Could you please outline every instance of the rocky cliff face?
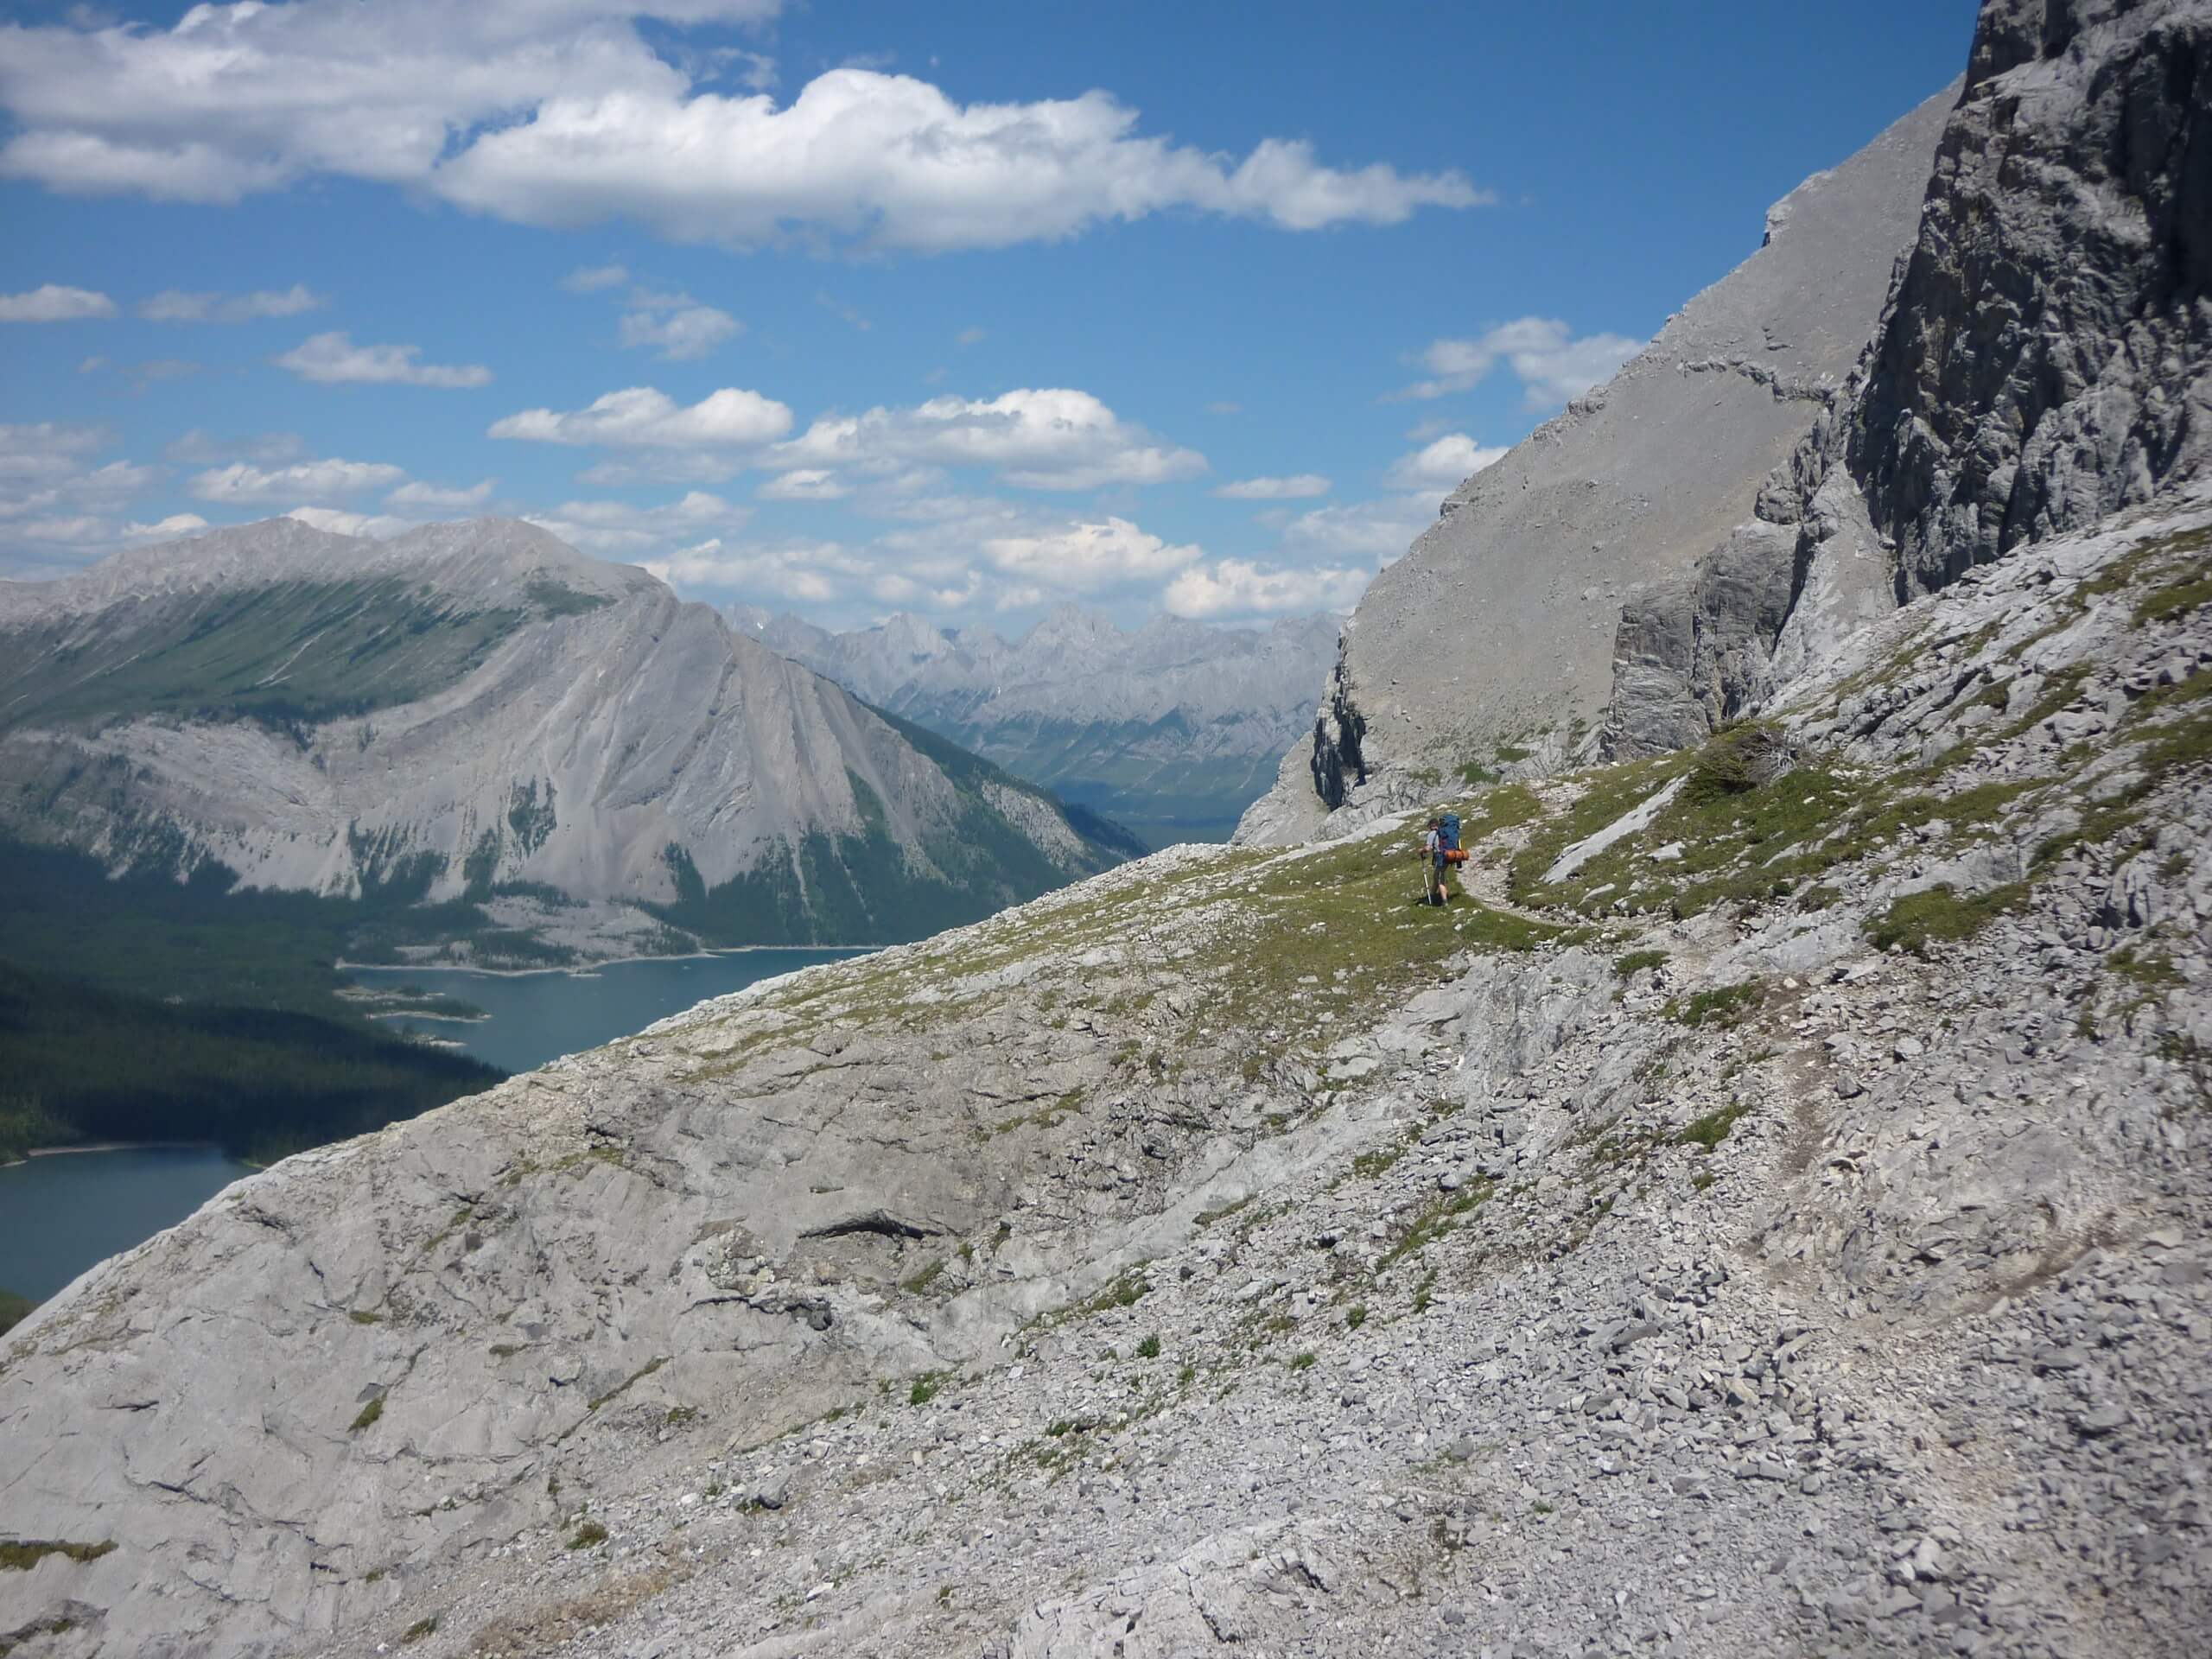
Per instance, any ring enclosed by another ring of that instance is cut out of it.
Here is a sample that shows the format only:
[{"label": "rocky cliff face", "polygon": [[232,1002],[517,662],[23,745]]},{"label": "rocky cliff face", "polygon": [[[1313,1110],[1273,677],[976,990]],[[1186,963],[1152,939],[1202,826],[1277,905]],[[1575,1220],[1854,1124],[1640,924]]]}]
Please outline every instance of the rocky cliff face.
[{"label": "rocky cliff face", "polygon": [[1282,620],[1262,629],[1218,629],[1163,614],[1128,633],[1102,616],[1064,605],[1012,643],[980,626],[950,634],[914,616],[896,615],[877,627],[838,634],[752,609],[732,613],[733,625],[880,706],[947,736],[1015,772],[1164,842],[1219,838],[1272,779],[1280,755],[1311,728],[1313,685],[1332,657],[1339,621],[1325,615]]},{"label": "rocky cliff face", "polygon": [[[69,1289],[0,1344],[0,1630],[14,1659],[361,1653],[1176,1659],[1215,1653],[1861,1653],[2194,1659],[2211,1624],[2212,1335],[2212,491],[2172,473],[2153,499],[1978,563],[1900,605],[1848,450],[1857,396],[1833,400],[1762,499],[1775,534],[1716,535],[1681,619],[1719,684],[1765,683],[1754,717],[1686,747],[1469,791],[1465,894],[1422,906],[1402,817],[1314,845],[1175,849],[919,944],[769,982],[410,1123],[279,1164]],[[1791,594],[1770,658],[1722,650],[1728,618],[1772,628],[1783,558]],[[2195,13],[2150,4],[2108,19],[2113,46]],[[1993,3],[1985,43],[2027,14]]]},{"label": "rocky cliff face", "polygon": [[588,560],[533,526],[500,520],[432,527],[382,543],[334,537],[283,519],[117,557],[76,578],[0,593],[0,823],[10,834],[90,850],[115,867],[226,865],[251,886],[483,903],[491,918],[615,949],[705,937],[721,942],[909,937],[1105,867],[1122,853],[1074,828],[1042,794],[940,744],[930,751],[822,678],[746,639],[645,573]]},{"label": "rocky cliff face", "polygon": [[2055,540],[1909,605],[1797,682],[1754,734],[1467,799],[1470,894],[1443,912],[1416,905],[1405,825],[1294,851],[1181,848],[937,940],[767,983],[405,1125],[285,1161],[72,1287],[0,1344],[0,1630],[18,1657],[304,1654],[1019,1656],[1497,1650],[2185,1656],[2212,1615],[2203,1497],[2212,1167],[2202,1156],[2212,978],[2209,504],[2101,534]]},{"label": "rocky cliff face", "polygon": [[1500,751],[1560,760],[1600,725],[1611,692],[1616,627],[1624,602],[1639,584],[1680,576],[1751,514],[1763,484],[1836,397],[1867,342],[1916,223],[1937,138],[1954,94],[1944,92],[1904,117],[1856,156],[1807,181],[1770,211],[1764,244],[1736,270],[1689,302],[1620,373],[1446,497],[1438,522],[1370,586],[1348,627],[1307,751],[1285,760],[1279,785],[1245,825],[1247,839],[1294,840],[1367,779],[1383,783],[1377,810],[1409,804],[1414,773],[1499,766]]},{"label": "rocky cliff face", "polygon": [[1610,753],[1651,753],[1700,740],[1848,635],[1866,617],[2034,540],[2095,522],[2202,473],[2212,394],[2205,249],[2212,245],[2212,137],[2206,135],[2212,11],[2195,3],[2105,5],[2023,1],[1984,8],[1964,91],[1943,131],[1919,230],[1875,338],[1849,389],[1760,493],[1758,516],[1689,572],[1644,592],[1624,609],[1605,739]]},{"label": "rocky cliff face", "polygon": [[2169,480],[2195,474],[2212,448],[2212,13],[2189,0],[2010,0],[1984,8],[1964,93],[1944,130],[1920,231],[1874,348],[1868,382],[1849,420],[1847,464],[1866,493],[1874,525],[1894,545],[1898,596],[1926,591],[2018,547],[2151,499]]}]

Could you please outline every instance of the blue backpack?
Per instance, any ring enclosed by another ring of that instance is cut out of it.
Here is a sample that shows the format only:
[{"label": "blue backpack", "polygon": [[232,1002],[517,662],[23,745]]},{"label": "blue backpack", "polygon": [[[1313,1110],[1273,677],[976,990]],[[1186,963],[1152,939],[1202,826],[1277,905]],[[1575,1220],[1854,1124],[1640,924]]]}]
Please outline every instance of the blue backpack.
[{"label": "blue backpack", "polygon": [[1440,842],[1442,849],[1447,851],[1459,850],[1460,844],[1461,829],[1459,817],[1455,813],[1446,813],[1441,817],[1440,827]]}]

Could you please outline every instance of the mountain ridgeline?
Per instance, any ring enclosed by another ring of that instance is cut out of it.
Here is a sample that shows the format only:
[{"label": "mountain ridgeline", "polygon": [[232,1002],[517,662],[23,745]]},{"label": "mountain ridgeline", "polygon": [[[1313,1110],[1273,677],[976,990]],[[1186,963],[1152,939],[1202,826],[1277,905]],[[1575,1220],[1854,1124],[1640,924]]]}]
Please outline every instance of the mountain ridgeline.
[{"label": "mountain ridgeline", "polygon": [[842,684],[868,702],[927,727],[1019,775],[1128,826],[1153,845],[1226,838],[1243,811],[1270,785],[1282,753],[1311,730],[1315,687],[1334,650],[1340,619],[1317,614],[1254,628],[1217,628],[1162,614],[1127,633],[1104,617],[1064,604],[1012,643],[980,625],[952,632],[904,613],[868,629],[832,633],[795,617],[741,606],[728,612],[734,627]]},{"label": "mountain ridgeline", "polygon": [[648,573],[588,559],[530,524],[493,519],[432,526],[378,543],[280,518],[118,556],[72,579],[0,587],[0,831],[21,842],[78,850],[113,871],[226,869],[241,887],[334,896],[361,906],[357,955],[541,965],[708,944],[879,942],[925,935],[1105,868],[1139,849],[1115,827],[857,702],[836,685],[732,631],[709,607],[683,603]]},{"label": "mountain ridgeline", "polygon": [[[1353,617],[1315,732],[1230,846],[1174,847],[931,939],[763,982],[403,1125],[286,1159],[32,1313],[0,1343],[0,1649],[18,1659],[638,1655],[669,1659],[1226,1659],[1262,1654],[2198,1659],[2212,1622],[2212,0],[1984,0],[1964,83],[1789,197],[1754,260],[1692,303],[1624,375],[1469,485]],[[396,799],[417,785],[405,744],[454,721],[588,690],[532,679],[515,655],[647,609],[671,645],[685,612],[594,568],[555,609],[478,647],[459,631],[402,702],[312,717],[72,713],[35,729],[82,756],[128,737],[126,786],[177,791],[165,745],[219,732],[253,766],[289,747],[344,776],[349,734]],[[872,741],[789,773],[875,796],[888,845],[926,790],[1004,790],[707,618],[732,672],[815,701],[774,730]],[[518,804],[486,882],[546,878],[579,795],[620,824],[619,766],[574,765]],[[1449,906],[1416,901],[1408,808],[1447,800],[1471,853]],[[126,814],[57,762],[49,818],[112,839]],[[273,647],[225,682],[246,697],[300,677]],[[293,844],[257,822],[220,844],[275,869]],[[728,891],[702,861],[645,913]],[[301,849],[357,877],[364,854],[329,836]],[[481,817],[417,848],[464,857]],[[821,829],[865,839],[875,807]],[[152,614],[188,601],[134,580]]]},{"label": "mountain ridgeline", "polygon": [[[1543,772],[1575,761],[1650,754],[1697,744],[1827,657],[1866,623],[2020,548],[2145,502],[2199,475],[2212,451],[2212,69],[2202,6],[2187,0],[1994,0],[1984,6],[1967,76],[1770,209],[1763,246],[1729,276],[1689,302],[1620,373],[1446,498],[1439,520],[1373,582],[1346,630],[1314,729],[1238,833],[1258,842],[1296,839],[1350,805],[1338,830],[1416,800],[1433,775]],[[1438,671],[1401,680],[1406,660],[1433,661]]]}]

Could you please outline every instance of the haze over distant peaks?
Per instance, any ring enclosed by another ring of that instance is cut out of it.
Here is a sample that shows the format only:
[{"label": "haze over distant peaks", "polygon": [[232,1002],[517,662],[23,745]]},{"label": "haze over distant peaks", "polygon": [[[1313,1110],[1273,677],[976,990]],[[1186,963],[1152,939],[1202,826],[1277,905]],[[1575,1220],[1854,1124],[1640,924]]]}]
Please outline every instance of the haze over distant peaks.
[{"label": "haze over distant peaks", "polygon": [[1096,809],[1155,841],[1224,838],[1244,807],[1266,787],[1284,750],[1310,740],[1318,688],[1336,644],[1339,619],[1323,614],[1280,620],[1264,627],[1219,628],[1160,613],[1129,632],[1103,614],[1068,603],[1054,608],[1014,641],[979,624],[950,632],[912,614],[897,613],[874,627],[835,633],[789,614],[735,606],[727,613],[739,631],[839,682],[864,700],[943,734],[1021,775]]}]

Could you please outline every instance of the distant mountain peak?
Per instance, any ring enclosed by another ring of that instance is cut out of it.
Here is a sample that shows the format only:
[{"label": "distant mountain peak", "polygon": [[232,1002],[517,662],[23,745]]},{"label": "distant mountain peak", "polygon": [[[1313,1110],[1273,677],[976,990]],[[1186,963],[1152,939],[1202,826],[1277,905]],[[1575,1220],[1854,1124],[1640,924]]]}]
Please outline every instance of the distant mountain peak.
[{"label": "distant mountain peak", "polygon": [[1128,632],[1102,613],[1070,602],[1056,605],[1012,644],[981,623],[950,634],[925,619],[900,613],[869,628],[833,633],[785,617],[756,627],[753,607],[732,607],[733,624],[879,706],[979,752],[1010,771],[1128,823],[1160,842],[1226,835],[1228,822],[1274,778],[1281,754],[1309,735],[1338,633],[1335,617],[1292,618],[1264,627],[1220,628],[1163,614]]}]

